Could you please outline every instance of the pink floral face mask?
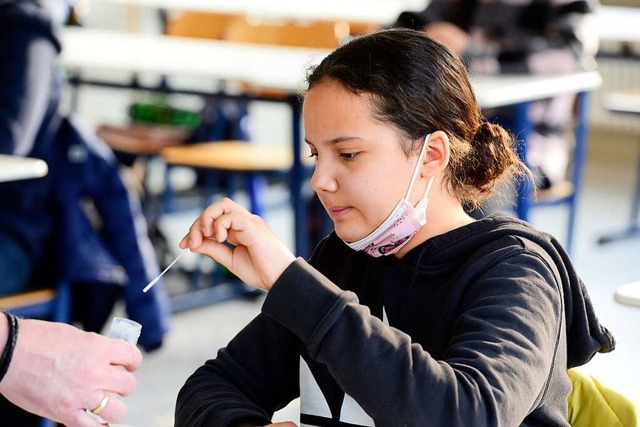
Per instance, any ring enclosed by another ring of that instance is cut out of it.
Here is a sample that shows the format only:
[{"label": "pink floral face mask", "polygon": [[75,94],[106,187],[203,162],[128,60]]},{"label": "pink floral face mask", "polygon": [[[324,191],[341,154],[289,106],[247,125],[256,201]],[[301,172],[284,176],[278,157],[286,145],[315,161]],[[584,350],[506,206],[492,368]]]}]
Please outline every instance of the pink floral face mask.
[{"label": "pink floral face mask", "polygon": [[374,257],[393,254],[400,250],[427,222],[426,213],[428,202],[428,195],[435,177],[430,178],[424,195],[414,208],[408,200],[417,177],[428,144],[429,134],[425,137],[425,141],[412,176],[407,192],[404,198],[400,200],[388,217],[374,230],[370,234],[355,242],[345,242],[350,248],[358,251],[363,250],[368,254]]}]

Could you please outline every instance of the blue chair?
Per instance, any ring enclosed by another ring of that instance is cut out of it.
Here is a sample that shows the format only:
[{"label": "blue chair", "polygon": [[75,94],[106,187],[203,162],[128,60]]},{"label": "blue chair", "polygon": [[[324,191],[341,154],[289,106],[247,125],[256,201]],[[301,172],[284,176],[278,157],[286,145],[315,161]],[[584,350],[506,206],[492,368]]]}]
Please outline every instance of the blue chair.
[{"label": "blue chair", "polygon": [[[575,233],[575,227],[578,205],[578,200],[581,190],[588,145],[588,122],[587,117],[589,92],[585,91],[576,94],[574,110],[574,128],[575,142],[571,162],[572,166],[570,175],[566,181],[555,186],[548,190],[537,192],[531,182],[527,179],[520,180],[518,185],[515,210],[517,217],[525,221],[529,221],[532,209],[542,207],[562,205],[568,206],[567,232],[565,247],[568,253],[572,255]],[[512,116],[498,119],[498,122],[517,135],[518,140],[526,141],[533,129],[528,117],[529,102],[523,102],[513,106]],[[518,153],[520,158],[526,162],[527,156],[527,143],[518,144]]]}]

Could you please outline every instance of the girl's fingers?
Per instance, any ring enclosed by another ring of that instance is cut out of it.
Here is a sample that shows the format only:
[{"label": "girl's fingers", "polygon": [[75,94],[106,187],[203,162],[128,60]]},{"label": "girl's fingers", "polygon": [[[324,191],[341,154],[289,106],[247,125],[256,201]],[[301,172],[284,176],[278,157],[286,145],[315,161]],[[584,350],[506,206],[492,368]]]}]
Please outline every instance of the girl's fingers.
[{"label": "girl's fingers", "polygon": [[239,215],[236,213],[226,213],[217,218],[213,224],[215,240],[221,243],[229,239],[229,234],[237,235],[234,233],[245,231],[247,226],[247,221],[245,215]]},{"label": "girl's fingers", "polygon": [[186,234],[179,243],[179,247],[182,249],[185,249],[189,247],[189,234]]},{"label": "girl's fingers", "polygon": [[[221,216],[236,213],[249,213],[246,209],[231,200],[227,198],[223,198],[206,208],[203,212],[194,222],[191,226],[189,231],[183,238],[179,244],[180,248],[184,249],[188,247],[192,249],[198,248],[202,244],[204,240],[213,236],[214,232],[215,224]],[[226,231],[221,241],[218,237],[219,242],[226,239]]]},{"label": "girl's fingers", "polygon": [[188,233],[184,237],[182,242],[184,247],[189,247],[192,249],[199,247],[202,243],[203,240],[212,236],[212,225],[214,221],[214,218],[206,215],[208,211],[206,211],[198,217],[191,226]]},{"label": "girl's fingers", "polygon": [[202,245],[193,251],[211,257],[215,261],[221,264],[231,271],[232,269],[233,249],[224,244],[211,239],[208,239],[203,241]]}]

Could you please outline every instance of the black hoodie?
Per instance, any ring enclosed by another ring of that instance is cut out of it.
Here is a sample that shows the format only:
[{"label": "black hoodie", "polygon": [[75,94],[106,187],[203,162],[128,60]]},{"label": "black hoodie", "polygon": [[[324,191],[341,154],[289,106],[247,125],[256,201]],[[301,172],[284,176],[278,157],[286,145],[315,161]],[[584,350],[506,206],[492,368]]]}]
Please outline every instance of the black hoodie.
[{"label": "black hoodie", "polygon": [[566,371],[591,359],[596,352],[609,352],[615,347],[613,337],[597,320],[584,286],[557,240],[511,217],[495,215],[433,238],[416,247],[400,259],[393,257],[374,258],[348,248],[334,233],[319,244],[308,263],[298,259],[283,273],[267,296],[260,314],[211,360],[190,376],[177,398],[176,426],[230,426],[242,421],[267,424],[273,412],[301,395],[301,426],[566,426],[567,396],[571,387]]}]

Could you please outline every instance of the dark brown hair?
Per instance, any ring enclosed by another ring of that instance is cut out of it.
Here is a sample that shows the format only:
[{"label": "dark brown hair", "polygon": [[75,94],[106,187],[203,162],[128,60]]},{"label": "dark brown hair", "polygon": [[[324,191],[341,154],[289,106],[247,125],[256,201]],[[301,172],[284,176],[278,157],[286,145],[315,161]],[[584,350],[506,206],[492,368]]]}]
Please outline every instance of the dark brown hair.
[{"label": "dark brown hair", "polygon": [[334,51],[309,73],[307,79],[309,89],[325,80],[334,80],[355,94],[371,94],[375,107],[374,116],[380,121],[394,125],[403,134],[403,150],[408,155],[419,150],[425,134],[439,130],[444,131],[450,139],[450,163],[443,177],[450,189],[462,202],[476,206],[491,193],[496,183],[500,180],[528,174],[527,168],[518,157],[513,139],[505,129],[498,125],[487,122],[482,116],[475,97],[466,68],[459,57],[421,32],[405,29],[391,29],[381,31],[355,39]]}]

